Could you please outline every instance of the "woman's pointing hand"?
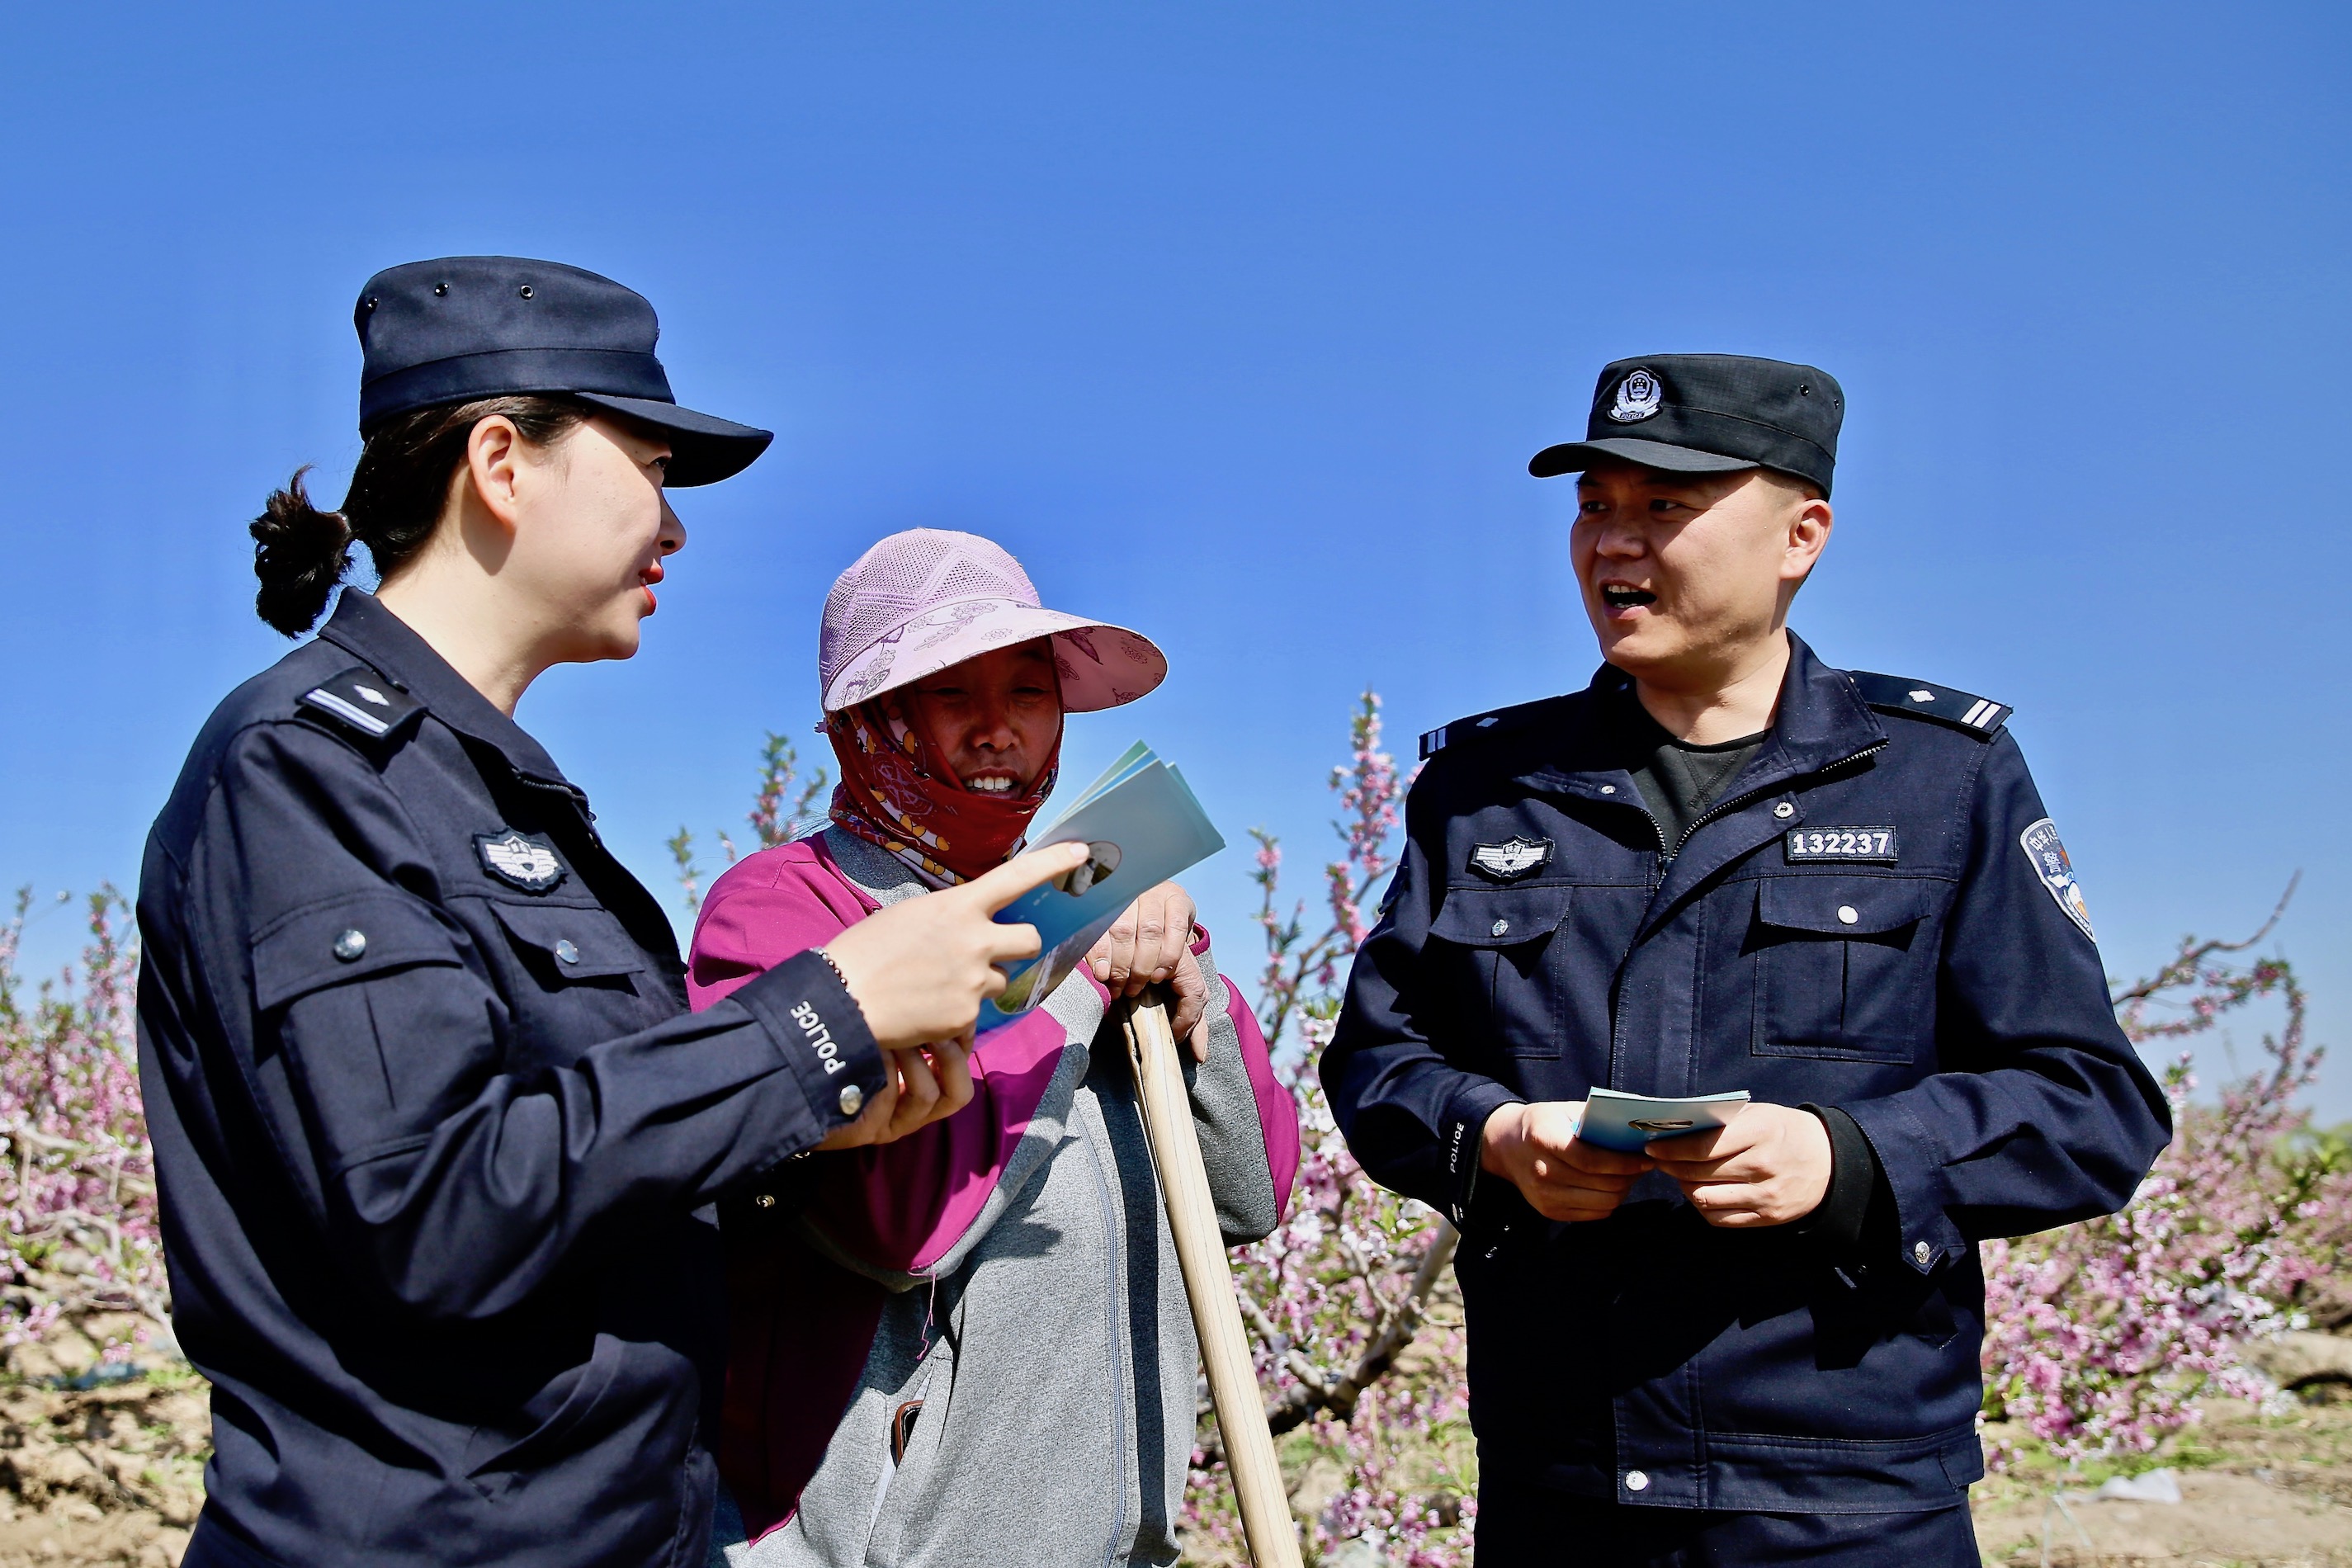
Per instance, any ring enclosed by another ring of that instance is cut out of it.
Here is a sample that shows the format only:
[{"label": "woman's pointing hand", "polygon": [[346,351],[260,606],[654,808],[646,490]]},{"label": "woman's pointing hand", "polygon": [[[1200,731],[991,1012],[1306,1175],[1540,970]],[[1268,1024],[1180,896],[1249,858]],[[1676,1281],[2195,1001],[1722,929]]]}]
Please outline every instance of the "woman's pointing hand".
[{"label": "woman's pointing hand", "polygon": [[997,966],[1038,955],[1041,942],[1033,925],[997,923],[992,917],[1015,899],[1084,863],[1088,852],[1085,844],[1063,844],[1023,855],[970,882],[890,906],[847,928],[824,946],[877,1044],[887,1050],[902,1050],[961,1037],[973,1028],[981,1004],[1003,993],[1007,978]]}]

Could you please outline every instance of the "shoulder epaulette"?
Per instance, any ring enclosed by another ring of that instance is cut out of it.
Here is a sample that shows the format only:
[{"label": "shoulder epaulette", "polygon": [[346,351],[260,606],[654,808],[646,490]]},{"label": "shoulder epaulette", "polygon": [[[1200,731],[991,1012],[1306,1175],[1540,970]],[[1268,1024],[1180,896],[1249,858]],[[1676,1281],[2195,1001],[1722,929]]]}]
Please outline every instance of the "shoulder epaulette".
[{"label": "shoulder epaulette", "polygon": [[1538,710],[1546,709],[1561,700],[1556,696],[1461,718],[1421,735],[1419,742],[1419,758],[1425,762],[1449,744],[1475,736],[1503,732],[1520,726],[1536,717]]},{"label": "shoulder epaulette", "polygon": [[1874,709],[1947,724],[1981,739],[1990,739],[2014,710],[2011,707],[1971,694],[1908,679],[1867,672],[1848,672],[1863,700]]},{"label": "shoulder epaulette", "polygon": [[383,741],[424,710],[424,705],[406,694],[399,686],[366,666],[353,667],[319,683],[298,699],[298,708],[340,730],[353,732],[371,741]]}]

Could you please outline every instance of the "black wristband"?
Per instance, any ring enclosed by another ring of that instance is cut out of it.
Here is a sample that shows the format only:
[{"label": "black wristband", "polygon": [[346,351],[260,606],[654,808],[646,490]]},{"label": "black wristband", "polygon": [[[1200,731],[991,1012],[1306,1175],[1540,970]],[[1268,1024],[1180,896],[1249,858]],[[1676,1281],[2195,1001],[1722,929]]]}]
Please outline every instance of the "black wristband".
[{"label": "black wristband", "polygon": [[1521,1097],[1499,1083],[1480,1079],[1456,1094],[1447,1107],[1440,1130],[1445,1200],[1440,1209],[1459,1230],[1475,1225],[1474,1215],[1482,1169],[1484,1130],[1486,1122],[1501,1106],[1520,1101]]},{"label": "black wristband", "polygon": [[761,1020],[801,1087],[818,1131],[811,1144],[836,1128],[856,1120],[868,1099],[881,1091],[887,1080],[884,1058],[859,1008],[829,958],[814,951],[796,954],[738,990],[732,996]]},{"label": "black wristband", "polygon": [[1795,1233],[1817,1239],[1833,1258],[1852,1257],[1862,1246],[1873,1195],[1882,1178],[1875,1154],[1856,1121],[1843,1110],[1807,1103],[1800,1107],[1822,1121],[1832,1145],[1832,1171],[1825,1196],[1813,1212],[1795,1223]]}]

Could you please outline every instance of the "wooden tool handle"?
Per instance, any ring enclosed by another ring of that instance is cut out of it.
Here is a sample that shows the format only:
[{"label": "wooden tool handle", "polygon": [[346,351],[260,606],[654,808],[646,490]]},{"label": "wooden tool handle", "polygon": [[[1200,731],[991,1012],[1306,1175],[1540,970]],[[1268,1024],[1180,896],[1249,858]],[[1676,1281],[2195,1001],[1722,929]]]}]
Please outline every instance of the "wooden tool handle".
[{"label": "wooden tool handle", "polygon": [[1220,1226],[1203,1166],[1177,1048],[1162,1003],[1149,996],[1126,1005],[1123,1025],[1154,1157],[1251,1556],[1259,1568],[1301,1568],[1298,1538],[1268,1425]]}]

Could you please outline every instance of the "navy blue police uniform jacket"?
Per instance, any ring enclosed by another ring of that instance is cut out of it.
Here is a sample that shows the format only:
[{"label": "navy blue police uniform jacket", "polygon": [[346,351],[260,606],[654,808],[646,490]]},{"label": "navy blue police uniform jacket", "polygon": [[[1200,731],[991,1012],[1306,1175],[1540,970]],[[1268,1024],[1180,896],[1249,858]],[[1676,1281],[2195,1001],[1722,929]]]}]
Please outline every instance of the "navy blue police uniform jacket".
[{"label": "navy blue police uniform jacket", "polygon": [[[1605,665],[1590,689],[1448,726],[1407,798],[1407,845],[1387,908],[1360,951],[1320,1077],[1350,1149],[1374,1179],[1455,1219],[1482,1485],[1539,1487],[1633,1505],[1769,1512],[1916,1510],[1953,1506],[1982,1471],[1977,1436],[1983,1287],[1975,1245],[2112,1211],[2126,1203],[2170,1134],[2168,1103],[2118,1027],[2080,895],[2000,705],[1940,689],[1827,668],[1792,637],[1792,658],[1769,737],[1670,858],[1601,713],[1628,678]],[[1799,1227],[1710,1228],[1662,1173],[1645,1174],[1605,1221],[1549,1223],[1477,1163],[1485,1121],[1507,1102],[1583,1100],[1597,1086],[1664,1098],[1747,1089],[1756,1100],[1843,1110],[1879,1163],[1884,1224],[1843,1257]]]},{"label": "navy blue police uniform jacket", "polygon": [[148,842],[140,894],[139,1046],[178,1336],[211,1384],[215,1443],[190,1564],[701,1564],[717,1479],[707,1448],[725,1354],[720,1258],[708,1205],[781,1178],[779,1167],[844,1121],[842,1088],[881,1089],[883,1061],[855,1005],[822,957],[803,954],[702,1013],[688,1015],[674,934],[659,905],[601,843],[585,799],[534,742],[372,597],[348,588],[322,634],[231,694],[206,724]]}]

